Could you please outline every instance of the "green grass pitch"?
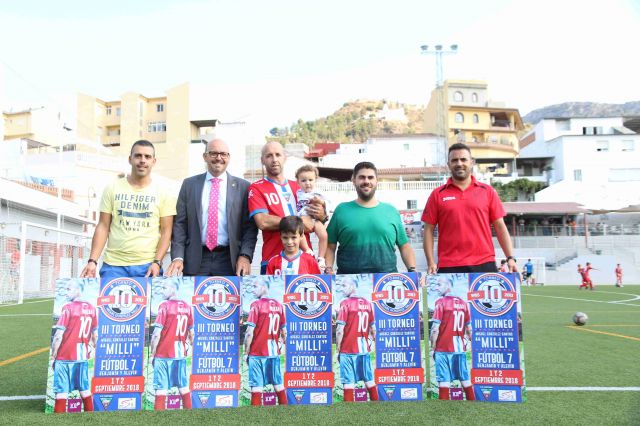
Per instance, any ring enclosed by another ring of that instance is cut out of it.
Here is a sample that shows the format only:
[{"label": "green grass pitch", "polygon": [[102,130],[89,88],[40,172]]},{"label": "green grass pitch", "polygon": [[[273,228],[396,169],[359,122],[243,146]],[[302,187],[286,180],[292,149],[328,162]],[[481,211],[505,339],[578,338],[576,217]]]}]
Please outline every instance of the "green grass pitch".
[{"label": "green grass pitch", "polygon": [[[499,404],[475,402],[452,402],[432,400],[417,402],[339,404],[329,407],[243,407],[235,409],[197,410],[186,412],[136,412],[53,415],[44,413],[44,399],[12,401],[0,401],[0,425],[141,424],[239,424],[297,425],[312,424],[413,424],[440,423],[480,425],[513,424],[584,424],[595,425],[640,424],[640,392],[549,391],[527,391],[527,401],[522,404]],[[631,285],[620,288],[600,286],[596,291],[578,291],[576,286],[527,287],[523,289],[523,325],[527,387],[640,387],[640,286]],[[48,351],[13,362],[6,361],[35,351],[50,345],[52,300],[29,300],[25,305],[0,307],[0,396],[45,395]],[[577,311],[587,312],[589,319],[588,324],[581,328],[572,324],[572,316]]]}]

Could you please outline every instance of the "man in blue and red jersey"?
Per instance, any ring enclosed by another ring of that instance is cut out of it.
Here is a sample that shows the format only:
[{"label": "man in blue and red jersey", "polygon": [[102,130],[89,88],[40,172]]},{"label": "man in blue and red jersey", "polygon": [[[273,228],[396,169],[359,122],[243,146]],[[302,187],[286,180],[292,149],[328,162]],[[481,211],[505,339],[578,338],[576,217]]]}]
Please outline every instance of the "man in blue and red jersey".
[{"label": "man in blue and red jersey", "polygon": [[268,297],[269,284],[267,277],[255,279],[253,291],[257,299],[251,305],[245,333],[244,346],[245,359],[248,365],[248,373],[251,396],[251,405],[262,406],[262,394],[264,386],[272,384],[275,390],[279,405],[287,405],[287,398],[280,366],[280,358],[281,348],[286,340],[286,323],[283,305],[278,301]]},{"label": "man in blue and red jersey", "polygon": [[446,276],[439,276],[434,289],[442,296],[436,300],[430,337],[430,341],[436,368],[436,378],[439,388],[439,400],[450,400],[450,386],[452,381],[459,380],[463,387],[467,400],[475,400],[473,387],[471,383],[467,364],[466,351],[470,348],[468,344],[471,337],[470,313],[466,302],[458,297],[450,295],[452,288],[452,283],[450,278]]},{"label": "man in blue and red jersey", "polygon": [[55,399],[54,412],[58,413],[67,411],[68,394],[74,390],[78,390],[83,401],[84,411],[93,411],[93,403],[88,375],[88,360],[93,354],[97,337],[97,320],[95,307],[90,303],[81,299],[84,286],[83,280],[69,280],[66,289],[66,297],[69,302],[62,307],[61,315],[55,327],[56,331],[52,343],[51,357],[53,362]]},{"label": "man in blue and red jersey", "polygon": [[[299,189],[297,182],[285,179],[284,168],[286,157],[282,145],[278,142],[268,142],[262,147],[261,161],[266,171],[267,176],[251,184],[249,188],[248,199],[249,214],[255,221],[257,226],[262,232],[263,241],[261,267],[261,274],[265,274],[268,261],[280,252],[282,247],[278,229],[280,221],[283,217],[296,214],[296,194]],[[305,232],[313,232],[314,227],[312,218],[325,223],[327,219],[323,201],[318,198],[313,198],[307,207],[308,216],[302,217],[305,224]],[[307,241],[310,248],[310,241],[307,234]]]},{"label": "man in blue and red jersey", "polygon": [[[491,226],[493,225],[498,241],[510,266],[514,263],[511,239],[503,219],[505,212],[498,195],[491,186],[478,182],[472,174],[473,160],[468,145],[457,143],[449,147],[448,164],[451,176],[445,185],[439,187],[432,192],[426,204],[422,217],[424,224],[423,247],[426,255],[429,273],[453,273],[496,272],[495,253],[492,238]],[[436,265],[434,253],[434,229],[438,226],[438,261]]]},{"label": "man in blue and red jersey", "polygon": [[192,346],[194,336],[192,307],[184,301],[177,298],[177,293],[179,289],[179,278],[164,279],[162,290],[164,301],[159,305],[150,344],[150,361],[154,368],[154,388],[156,393],[154,406],[155,410],[164,410],[166,406],[167,395],[170,388],[177,387],[181,396],[183,408],[187,409],[192,407],[191,396],[187,373],[187,361],[188,349]]},{"label": "man in blue and red jersey", "polygon": [[357,282],[350,276],[342,276],[340,280],[336,280],[336,291],[344,293],[345,299],[341,301],[336,324],[336,351],[339,357],[340,375],[343,386],[345,402],[353,402],[355,398],[355,386],[359,381],[363,381],[368,391],[370,401],[378,401],[378,392],[375,383],[370,358],[371,342],[375,340],[375,332],[374,315],[371,303],[367,300],[356,295]]}]

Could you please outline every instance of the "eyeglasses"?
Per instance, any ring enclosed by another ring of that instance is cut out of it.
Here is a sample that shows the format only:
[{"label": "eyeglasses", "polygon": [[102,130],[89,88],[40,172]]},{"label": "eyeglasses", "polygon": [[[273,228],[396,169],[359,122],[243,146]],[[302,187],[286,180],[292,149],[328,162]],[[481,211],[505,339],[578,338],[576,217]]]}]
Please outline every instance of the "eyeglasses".
[{"label": "eyeglasses", "polygon": [[209,151],[208,150],[207,155],[212,158],[219,157],[223,159],[224,159],[228,158],[230,154],[227,152],[223,152]]}]

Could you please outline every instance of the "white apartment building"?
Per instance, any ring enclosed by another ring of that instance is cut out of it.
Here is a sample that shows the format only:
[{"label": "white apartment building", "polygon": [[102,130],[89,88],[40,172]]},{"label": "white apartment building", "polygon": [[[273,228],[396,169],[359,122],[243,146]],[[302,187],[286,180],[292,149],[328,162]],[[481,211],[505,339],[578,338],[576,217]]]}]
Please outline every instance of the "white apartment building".
[{"label": "white apartment building", "polygon": [[640,135],[624,127],[624,120],[621,116],[610,118],[558,118],[544,119],[537,123],[532,131],[522,139],[519,162],[519,172],[529,163],[529,170],[536,165],[538,174],[545,173],[550,186],[536,194],[536,201],[574,201],[595,209],[616,209],[640,203],[640,193],[636,190],[640,182]]}]

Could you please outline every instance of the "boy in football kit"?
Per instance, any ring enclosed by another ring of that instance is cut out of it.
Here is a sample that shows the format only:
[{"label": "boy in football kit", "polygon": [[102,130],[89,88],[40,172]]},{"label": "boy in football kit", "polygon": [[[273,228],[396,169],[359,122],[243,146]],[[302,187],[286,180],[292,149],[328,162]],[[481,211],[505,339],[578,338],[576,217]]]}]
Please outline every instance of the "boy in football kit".
[{"label": "boy in football kit", "polygon": [[439,400],[450,400],[450,385],[452,381],[459,380],[463,387],[466,400],[475,400],[474,390],[471,383],[467,363],[466,352],[469,348],[465,337],[471,338],[471,331],[470,314],[467,303],[459,297],[450,295],[452,284],[451,279],[445,276],[439,276],[435,287],[441,297],[436,300],[430,337],[430,341],[436,368],[436,378],[439,388]]},{"label": "boy in football kit", "polygon": [[81,299],[85,284],[78,280],[69,280],[66,288],[67,292],[66,297],[68,301],[62,308],[61,314],[55,327],[56,331],[52,341],[51,357],[53,364],[55,401],[54,412],[59,413],[67,411],[67,404],[68,394],[74,390],[78,390],[82,399],[85,412],[93,411],[93,403],[88,375],[88,360],[93,354],[97,338],[97,320],[95,307],[90,303]]},{"label": "boy in football kit", "polygon": [[623,275],[623,271],[620,264],[618,263],[615,269],[616,281],[616,287],[623,287],[622,281]]},{"label": "boy in football kit", "polygon": [[342,280],[336,282],[336,290],[342,292],[346,298],[341,301],[336,325],[336,351],[339,355],[340,375],[344,393],[344,402],[355,402],[355,386],[359,381],[363,381],[368,392],[370,401],[375,401],[379,400],[377,387],[374,380],[369,352],[372,350],[370,342],[375,340],[375,328],[373,307],[369,301],[356,295],[357,282],[353,278],[346,276]]},{"label": "boy in football kit", "polygon": [[191,395],[187,373],[187,361],[188,349],[193,343],[194,334],[193,327],[193,315],[191,306],[184,301],[177,298],[177,293],[179,289],[179,278],[163,280],[162,295],[165,300],[159,305],[158,314],[155,320],[153,333],[150,344],[150,361],[154,368],[155,410],[165,410],[168,391],[173,387],[177,387],[181,396],[183,408],[188,409],[192,408]]},{"label": "boy in football kit", "polygon": [[283,305],[276,300],[268,297],[269,283],[259,277],[254,283],[254,294],[257,299],[251,304],[248,318],[246,323],[247,327],[245,332],[244,351],[248,369],[249,384],[251,393],[251,405],[258,406],[262,405],[262,394],[264,386],[272,384],[275,390],[279,405],[287,405],[286,391],[284,386],[280,363],[280,349],[286,340],[286,323]]},{"label": "boy in football kit", "polygon": [[[309,216],[307,210],[307,206],[312,199],[317,198],[324,201],[324,196],[316,190],[316,182],[319,175],[317,168],[311,165],[305,165],[296,170],[296,179],[300,188],[297,192],[297,216]],[[328,241],[328,236],[326,227],[322,222],[309,218],[313,221],[314,231],[318,239],[318,252],[317,257],[320,270],[324,271],[325,265],[325,257]],[[306,252],[312,252],[310,247],[304,238],[299,246]]]},{"label": "boy in football kit", "polygon": [[314,258],[311,254],[303,252],[300,248],[302,241],[305,241],[304,232],[304,225],[301,218],[297,216],[286,216],[280,221],[279,228],[283,249],[280,253],[269,260],[266,271],[267,275],[284,275],[311,274],[321,274],[320,269]]}]

